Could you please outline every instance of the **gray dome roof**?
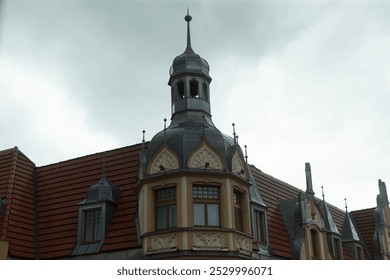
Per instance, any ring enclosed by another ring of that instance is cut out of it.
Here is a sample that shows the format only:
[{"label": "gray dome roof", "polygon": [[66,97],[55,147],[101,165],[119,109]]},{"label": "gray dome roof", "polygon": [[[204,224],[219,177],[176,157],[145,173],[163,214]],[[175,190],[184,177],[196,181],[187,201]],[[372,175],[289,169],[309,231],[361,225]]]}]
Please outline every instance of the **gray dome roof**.
[{"label": "gray dome roof", "polygon": [[192,151],[199,146],[204,139],[219,152],[224,159],[227,165],[227,171],[231,171],[231,161],[235,150],[238,145],[235,145],[233,138],[222,133],[215,127],[210,118],[183,118],[179,120],[174,119],[168,128],[156,134],[150,142],[146,155],[147,164],[153,156],[164,143],[170,150],[175,152],[179,160],[179,169],[184,170],[186,167],[187,160]]},{"label": "gray dome roof", "polygon": [[180,55],[175,58],[170,69],[170,76],[176,76],[184,73],[197,74],[201,74],[209,76],[209,65],[206,60],[202,58],[197,54],[193,51],[191,47],[187,47],[184,53]]}]

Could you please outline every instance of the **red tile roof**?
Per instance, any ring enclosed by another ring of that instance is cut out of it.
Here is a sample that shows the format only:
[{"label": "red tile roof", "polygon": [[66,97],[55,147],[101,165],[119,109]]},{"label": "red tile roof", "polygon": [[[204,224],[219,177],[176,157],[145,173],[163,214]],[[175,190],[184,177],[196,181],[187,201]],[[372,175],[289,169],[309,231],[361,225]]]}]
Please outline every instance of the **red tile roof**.
[{"label": "red tile roof", "polygon": [[7,201],[6,210],[1,221],[0,236],[0,240],[5,240],[9,241],[9,255],[13,257],[30,259],[35,257],[35,241],[34,218],[34,199],[33,178],[34,164],[16,147],[14,148],[0,152],[0,197],[6,197]]},{"label": "red tile roof", "polygon": [[375,219],[374,214],[375,208],[370,208],[368,209],[364,209],[355,211],[351,211],[351,214],[353,219],[355,223],[358,228],[362,238],[372,259],[374,259],[374,247],[373,238],[375,230]]},{"label": "red tile roof", "polygon": [[[269,241],[274,254],[279,257],[290,259],[292,258],[290,243],[287,230],[278,204],[278,200],[285,200],[295,198],[297,198],[299,193],[304,191],[267,174],[252,166],[252,172],[263,199],[268,208],[268,227]],[[359,218],[357,224],[359,229],[366,233],[363,238],[365,242],[369,242],[368,237],[373,235],[369,231],[374,229],[373,218],[370,219],[365,211],[363,216],[367,219]],[[344,223],[345,211],[327,203],[329,210],[340,233],[342,233]],[[352,259],[352,257],[345,246],[343,246],[343,259]],[[365,250],[365,259],[369,258],[368,254]],[[356,216],[362,213],[354,213]],[[365,223],[360,222],[364,219]],[[363,225],[363,229],[359,228]],[[369,218],[371,223],[368,222]]]},{"label": "red tile roof", "polygon": [[58,163],[40,167],[37,170],[38,194],[39,247],[39,257],[43,259],[65,257],[70,255],[76,244],[77,238],[78,212],[78,203],[83,200],[89,187],[98,181],[102,173],[103,162],[105,162],[105,170],[107,178],[116,186],[122,188],[121,198],[114,215],[101,251],[134,248],[138,246],[134,218],[138,203],[136,189],[137,183],[139,156],[142,145],[135,145],[86,156]]},{"label": "red tile roof", "polygon": [[291,259],[292,257],[289,237],[279,208],[278,201],[280,199],[296,198],[300,190],[297,189],[271,176],[264,173],[253,166],[252,170],[253,176],[260,191],[262,197],[265,203],[269,208],[267,209],[269,242],[274,254],[282,258]]}]

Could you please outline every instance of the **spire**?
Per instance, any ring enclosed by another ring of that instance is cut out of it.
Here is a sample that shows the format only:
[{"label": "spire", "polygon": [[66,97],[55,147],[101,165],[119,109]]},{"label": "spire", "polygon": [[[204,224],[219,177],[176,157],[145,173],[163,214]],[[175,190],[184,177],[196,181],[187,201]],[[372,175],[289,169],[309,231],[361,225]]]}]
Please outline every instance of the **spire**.
[{"label": "spire", "polygon": [[189,14],[189,8],[187,8],[187,14],[184,18],[187,23],[187,45],[185,53],[186,52],[193,52],[191,45],[191,41],[190,28],[190,22],[192,19],[192,18]]}]

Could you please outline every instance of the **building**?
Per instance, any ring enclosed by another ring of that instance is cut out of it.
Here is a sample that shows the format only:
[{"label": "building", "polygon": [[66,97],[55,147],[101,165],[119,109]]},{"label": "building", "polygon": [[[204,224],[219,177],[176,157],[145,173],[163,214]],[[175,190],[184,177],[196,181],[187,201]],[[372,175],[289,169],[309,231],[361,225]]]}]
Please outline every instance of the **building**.
[{"label": "building", "polygon": [[240,148],[233,128],[232,138],[218,130],[211,117],[209,64],[191,48],[190,26],[191,16],[187,13],[187,45],[185,51],[174,59],[170,71],[170,78],[172,114],[171,123],[149,141],[44,166],[38,167],[16,147],[0,152],[0,259],[330,259],[390,259],[390,208],[385,183],[380,180],[376,207],[357,211],[341,210],[315,195],[309,162],[305,164],[306,190],[301,190],[277,179],[248,164],[245,149]]}]

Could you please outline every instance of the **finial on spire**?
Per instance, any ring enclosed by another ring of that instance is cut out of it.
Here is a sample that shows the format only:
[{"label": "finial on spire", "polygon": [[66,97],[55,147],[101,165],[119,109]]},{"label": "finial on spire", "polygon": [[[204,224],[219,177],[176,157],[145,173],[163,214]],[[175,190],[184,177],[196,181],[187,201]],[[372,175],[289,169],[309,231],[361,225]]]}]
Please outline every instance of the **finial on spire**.
[{"label": "finial on spire", "polygon": [[166,129],[166,123],[167,119],[165,117],[164,120],[164,144],[166,141],[166,131],[167,127]]},{"label": "finial on spire", "polygon": [[144,153],[144,149],[145,137],[145,130],[143,130],[142,133],[143,133],[142,146],[141,153],[143,154]]},{"label": "finial on spire", "polygon": [[184,18],[187,23],[187,46],[186,50],[190,50],[192,51],[191,43],[190,28],[190,22],[192,19],[192,18],[189,14],[189,9],[187,6],[187,14]]},{"label": "finial on spire", "polygon": [[346,212],[348,212],[348,209],[346,197],[345,199],[344,197],[345,205]]},{"label": "finial on spire", "polygon": [[235,127],[235,123],[232,123],[233,129],[233,133],[234,143],[236,146],[236,136]]},{"label": "finial on spire", "polygon": [[324,196],[325,198],[324,193],[324,188],[325,187],[321,186],[322,191],[322,195],[323,201],[325,201]]},{"label": "finial on spire", "polygon": [[245,151],[245,158],[246,164],[248,164],[248,160],[247,149],[247,145],[244,145]]}]

